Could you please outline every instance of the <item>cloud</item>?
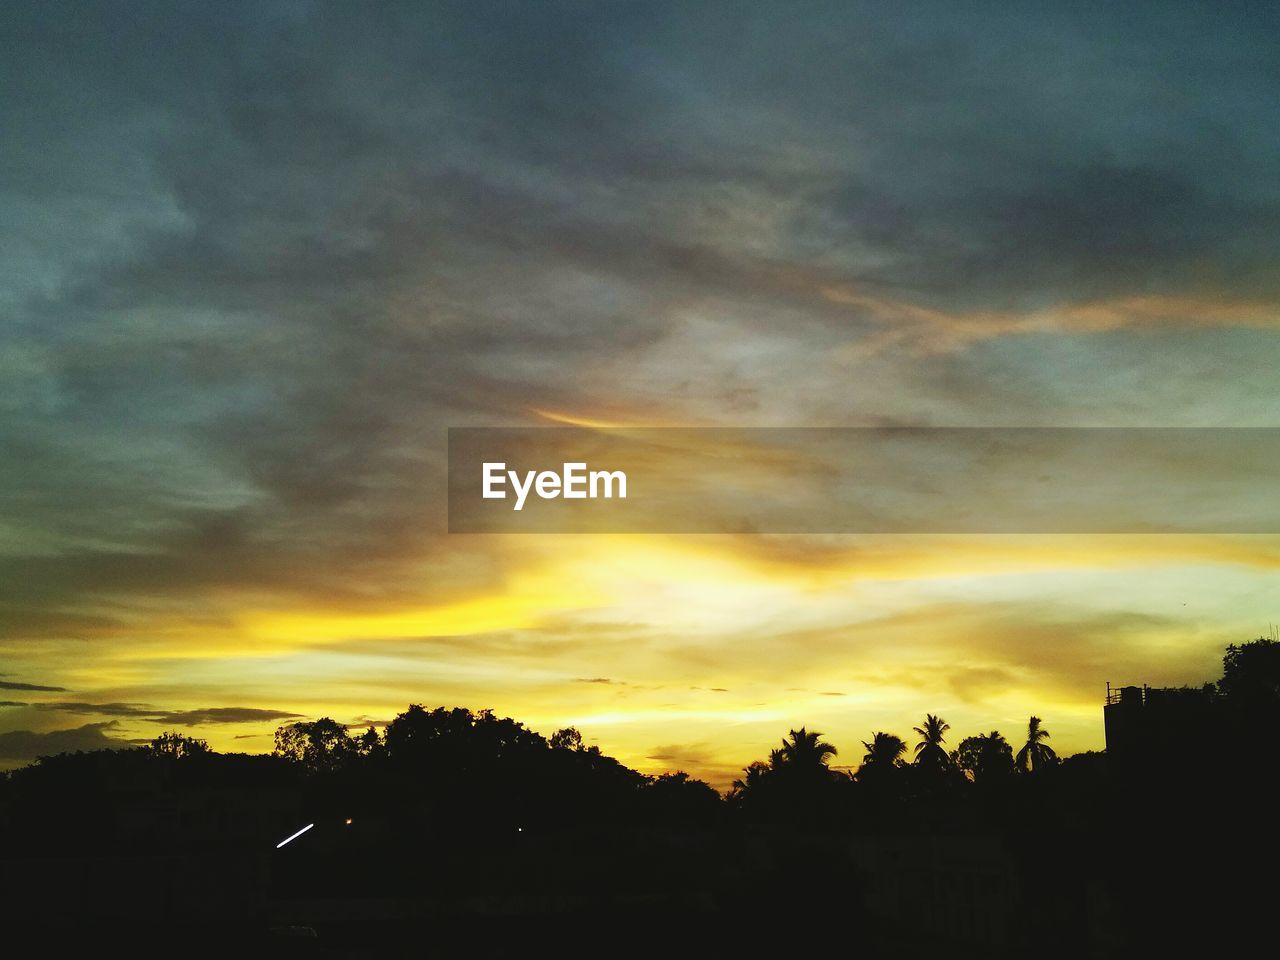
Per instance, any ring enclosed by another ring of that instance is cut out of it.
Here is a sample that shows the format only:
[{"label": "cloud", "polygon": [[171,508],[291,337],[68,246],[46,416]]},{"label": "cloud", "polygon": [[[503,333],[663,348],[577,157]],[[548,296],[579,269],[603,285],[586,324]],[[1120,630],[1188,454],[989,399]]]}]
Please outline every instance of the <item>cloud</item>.
[{"label": "cloud", "polygon": [[119,721],[105,721],[68,729],[43,732],[19,730],[0,733],[0,760],[28,762],[42,756],[50,756],[66,752],[124,748],[130,745],[129,741],[113,737],[108,734],[117,727]]},{"label": "cloud", "polygon": [[171,711],[150,707],[144,704],[117,703],[54,702],[37,704],[37,709],[71,713],[136,718],[160,724],[183,726],[195,726],[206,724],[265,722],[301,718],[302,714],[269,709],[234,707],[220,707],[178,711]]},{"label": "cloud", "polygon": [[[1011,686],[1083,703],[1102,671],[1194,676],[1204,664],[1148,639],[1163,629],[1215,645],[1197,623],[1128,620],[1119,612],[1062,609],[1054,580],[1090,564],[1139,591],[1175,562],[1233,571],[1220,585],[1252,617],[1278,553],[1270,541],[1172,539],[1142,546],[747,537],[649,555],[642,544],[606,543],[570,579],[521,577],[560,565],[563,545],[446,535],[442,505],[445,425],[538,423],[537,409],[587,420],[707,424],[1272,423],[1280,282],[1280,155],[1274,149],[1274,9],[1094,9],[1088,18],[1031,5],[960,14],[949,5],[587,5],[550,2],[484,15],[471,4],[398,5],[370,11],[223,2],[187,11],[178,30],[166,5],[139,3],[125,20],[98,5],[11,4],[0,95],[7,119],[0,182],[0,255],[7,337],[0,353],[0,486],[9,504],[0,541],[0,656],[75,682],[78,701],[47,708],[76,715],[211,727],[295,719],[285,710],[155,708],[139,699],[216,703],[251,670],[265,700],[384,717],[421,688],[475,703],[495,695],[557,723],[573,701],[724,682],[702,722],[738,694],[773,711],[792,683],[821,691],[823,658],[848,661],[849,697],[823,699],[827,710],[862,710],[857,691],[982,703]],[[635,751],[678,734],[615,710],[610,728]],[[980,603],[1026,565],[1046,602]],[[873,606],[898,589],[919,613],[833,610],[832,588]],[[938,602],[932,584],[963,577],[972,603]],[[63,688],[0,681],[0,689],[63,692]],[[745,622],[772,601],[785,616]],[[623,675],[627,691],[587,685]]]},{"label": "cloud", "polygon": [[348,729],[366,728],[384,728],[392,721],[388,719],[383,719],[373,718],[363,715],[359,715],[355,717],[346,725]]},{"label": "cloud", "polygon": [[55,686],[40,685],[20,682],[8,681],[4,681],[0,680],[0,689],[11,690],[45,692],[63,692],[66,688]]},{"label": "cloud", "polygon": [[[743,765],[723,761],[721,749],[705,742],[664,744],[652,747],[645,755],[644,760],[657,762],[668,771],[684,770],[707,780],[719,789],[727,789],[735,777],[739,775]],[[650,762],[646,767],[653,767]]]},{"label": "cloud", "polygon": [[[1213,16],[1165,41],[1232,55],[1235,66],[1194,82],[1152,58],[1143,19],[1110,22],[1106,47],[1033,16],[941,18],[930,28],[900,14],[836,11],[818,3],[802,18],[759,9],[744,14],[754,29],[727,33],[720,14],[669,11],[681,28],[662,30],[644,16],[553,9],[492,24],[458,7],[427,14],[388,9],[354,27],[344,15],[279,21],[245,6],[207,11],[155,57],[152,10],[113,33],[86,29],[60,49],[71,66],[64,85],[31,89],[49,35],[29,30],[13,52],[14,95],[47,105],[19,115],[15,157],[42,160],[41,174],[13,178],[22,213],[10,250],[29,249],[32,234],[50,246],[37,284],[24,299],[6,435],[22,453],[0,469],[6,489],[32,490],[13,555],[1,562],[0,624],[36,634],[136,635],[128,608],[154,591],[185,601],[184,614],[201,621],[226,616],[211,598],[228,590],[306,601],[367,603],[415,589],[435,596],[502,581],[505,551],[441,543],[435,509],[441,453],[432,424],[519,420],[529,410],[626,406],[651,414],[825,418],[918,416],[912,383],[866,384],[875,406],[851,391],[839,361],[881,359],[906,367],[1014,335],[1176,327],[1270,328],[1274,317],[1275,208],[1260,185],[1272,169],[1249,113],[1263,104],[1251,64],[1267,62],[1252,30]],[[1128,84],[1179,91],[1191,111],[1213,104],[1215,127],[1148,107]],[[112,236],[82,234],[81,218],[47,216],[64,191],[111,213]],[[1254,176],[1219,176],[1231,158],[1258,167]],[[102,124],[76,110],[90,89]],[[127,598],[123,610],[91,602],[102,595]],[[110,57],[92,37],[115,35]],[[51,130],[48,115],[79,119]]]},{"label": "cloud", "polygon": [[152,719],[158,723],[185,726],[195,726],[203,724],[269,722],[301,718],[302,714],[267,709],[223,707],[161,713]]},{"label": "cloud", "polygon": [[862,362],[888,351],[901,350],[922,354],[958,352],[984,341],[1016,335],[1101,333],[1122,330],[1201,330],[1219,328],[1274,330],[1280,327],[1280,300],[1245,300],[1230,297],[1162,296],[1128,295],[1099,300],[1068,300],[1050,307],[1018,311],[977,311],[961,313],[923,307],[909,302],[886,300],[846,286],[829,286],[820,291],[826,300],[863,311],[879,327],[837,349],[836,354],[847,362]]}]

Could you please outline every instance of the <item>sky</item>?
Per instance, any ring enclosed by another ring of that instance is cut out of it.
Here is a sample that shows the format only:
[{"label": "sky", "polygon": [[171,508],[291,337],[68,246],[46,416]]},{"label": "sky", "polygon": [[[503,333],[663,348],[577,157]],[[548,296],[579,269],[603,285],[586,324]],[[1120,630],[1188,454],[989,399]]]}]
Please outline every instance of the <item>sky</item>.
[{"label": "sky", "polygon": [[601,749],[648,773],[681,768],[723,786],[795,725],[820,729],[855,766],[874,729],[907,735],[927,710],[951,722],[951,739],[998,727],[1013,742],[1035,712],[1060,753],[1101,748],[1105,683],[1196,684],[1218,677],[1223,646],[1257,637],[1279,618],[1280,536],[451,535],[445,531],[446,428],[465,426],[1280,426],[1280,133],[1275,9],[1253,4],[497,3],[10,3],[0,31],[0,769],[63,750],[125,745],[178,729],[223,750],[268,751],[277,724],[325,715],[356,726],[384,722],[412,703],[494,709],[546,734],[571,723]]}]

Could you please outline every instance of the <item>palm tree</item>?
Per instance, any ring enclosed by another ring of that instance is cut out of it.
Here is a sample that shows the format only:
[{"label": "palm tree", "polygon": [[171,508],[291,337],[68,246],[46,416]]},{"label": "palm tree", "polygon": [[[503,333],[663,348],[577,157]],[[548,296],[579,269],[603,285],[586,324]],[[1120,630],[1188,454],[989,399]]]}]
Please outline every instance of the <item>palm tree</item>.
[{"label": "palm tree", "polygon": [[927,714],[923,726],[912,728],[922,738],[915,748],[916,764],[933,766],[939,769],[949,766],[950,759],[943,745],[945,741],[944,733],[950,729],[949,725],[938,716]]},{"label": "palm tree", "polygon": [[761,784],[766,780],[771,771],[769,766],[761,761],[755,761],[744,769],[742,778],[734,780],[732,784],[732,794],[738,796],[759,790]]},{"label": "palm tree", "polygon": [[897,766],[906,750],[906,744],[901,738],[893,734],[878,731],[873,733],[873,741],[863,743],[866,753],[862,760],[862,767],[872,769],[890,769]]},{"label": "palm tree", "polygon": [[810,732],[803,727],[798,730],[790,730],[788,738],[783,740],[780,748],[771,755],[771,762],[778,766],[784,766],[797,771],[810,771],[825,770],[830,759],[837,755],[837,749],[831,744],[820,740],[821,733],[816,731]]},{"label": "palm tree", "polygon": [[1043,741],[1049,739],[1050,733],[1041,727],[1041,719],[1032,715],[1029,720],[1027,741],[1015,757],[1016,768],[1021,772],[1034,772],[1057,763],[1056,752]]}]

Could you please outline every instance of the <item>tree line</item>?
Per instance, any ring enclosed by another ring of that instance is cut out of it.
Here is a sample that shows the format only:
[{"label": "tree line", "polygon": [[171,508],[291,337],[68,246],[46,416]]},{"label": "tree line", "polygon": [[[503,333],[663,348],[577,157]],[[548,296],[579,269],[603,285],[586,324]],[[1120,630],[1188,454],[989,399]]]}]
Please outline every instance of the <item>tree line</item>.
[{"label": "tree line", "polygon": [[[809,727],[793,728],[766,757],[748,764],[724,796],[683,770],[648,777],[585,743],[579,730],[568,726],[545,737],[513,719],[464,708],[430,708],[413,704],[385,725],[356,731],[328,716],[278,727],[271,755],[216,754],[203,740],[175,731],[165,732],[142,748],[45,758],[0,780],[0,799],[33,795],[78,779],[138,776],[149,763],[168,782],[286,782],[298,784],[306,793],[361,806],[379,805],[408,815],[414,802],[464,819],[495,815],[505,820],[551,823],[570,817],[588,820],[613,816],[711,820],[739,810],[750,819],[780,820],[802,807],[813,822],[844,822],[859,810],[880,809],[889,823],[912,803],[936,810],[960,810],[1044,781],[1042,789],[1067,790],[1061,784],[1097,781],[1108,762],[1104,754],[1090,753],[1059,759],[1044,721],[1034,714],[1013,744],[997,729],[951,741],[951,726],[939,714],[927,713],[908,739],[882,729],[869,733],[855,769],[833,768],[838,748]],[[1221,681],[1188,690],[1204,708],[1180,726],[1170,714],[1142,734],[1142,752],[1123,758],[1123,768],[1141,768],[1152,778],[1172,776],[1180,769],[1179,752],[1211,756],[1219,779],[1239,776],[1248,763],[1245,732],[1268,722],[1280,707],[1280,643],[1261,639],[1226,648]],[[1110,776],[1122,769],[1112,756]]]}]

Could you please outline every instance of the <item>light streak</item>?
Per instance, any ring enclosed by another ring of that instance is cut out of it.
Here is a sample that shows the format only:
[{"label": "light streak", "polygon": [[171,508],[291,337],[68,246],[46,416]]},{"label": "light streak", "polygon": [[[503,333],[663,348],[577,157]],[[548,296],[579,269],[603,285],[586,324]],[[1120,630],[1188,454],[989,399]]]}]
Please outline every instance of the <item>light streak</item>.
[{"label": "light streak", "polygon": [[276,849],[279,849],[298,837],[305,833],[314,827],[314,823],[310,823],[305,826],[290,836],[286,838],[276,845]]}]

